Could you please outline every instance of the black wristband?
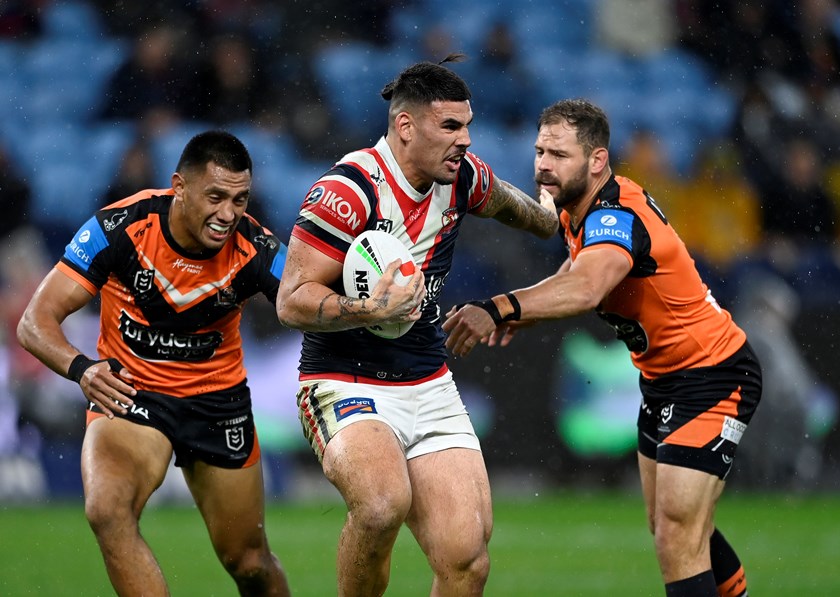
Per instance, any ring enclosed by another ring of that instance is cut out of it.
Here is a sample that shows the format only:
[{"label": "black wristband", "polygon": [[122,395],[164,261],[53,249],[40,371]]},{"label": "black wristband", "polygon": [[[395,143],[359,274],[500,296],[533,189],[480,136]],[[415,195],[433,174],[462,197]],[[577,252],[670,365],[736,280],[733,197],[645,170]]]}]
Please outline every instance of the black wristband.
[{"label": "black wristband", "polygon": [[491,317],[495,325],[502,324],[503,320],[497,306],[492,299],[486,299],[484,300],[475,300],[459,305],[459,309],[467,304],[479,307],[485,310]]},{"label": "black wristband", "polygon": [[76,383],[79,383],[85,371],[91,366],[97,362],[83,354],[78,354],[73,360],[68,368],[67,377]]},{"label": "black wristband", "polygon": [[518,300],[512,292],[505,293],[505,295],[508,299],[513,309],[513,312],[504,317],[502,321],[516,321],[520,319],[521,315],[521,306]]},{"label": "black wristband", "polygon": [[107,361],[112,372],[117,373],[123,368],[122,364],[115,358],[111,358],[99,360],[94,360],[89,358],[83,354],[79,354],[72,361],[68,369],[67,378],[75,382],[79,383],[85,371],[90,367],[95,364]]}]

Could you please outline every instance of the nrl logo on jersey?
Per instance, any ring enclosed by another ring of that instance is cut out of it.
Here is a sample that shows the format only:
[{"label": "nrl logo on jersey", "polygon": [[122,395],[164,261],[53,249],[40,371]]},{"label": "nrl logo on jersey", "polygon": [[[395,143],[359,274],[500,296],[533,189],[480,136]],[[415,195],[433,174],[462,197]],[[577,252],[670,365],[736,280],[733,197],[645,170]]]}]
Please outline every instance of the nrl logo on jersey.
[{"label": "nrl logo on jersey", "polygon": [[226,440],[226,444],[228,448],[234,451],[239,451],[245,446],[245,436],[243,427],[239,426],[234,428],[225,430]]},{"label": "nrl logo on jersey", "polygon": [[126,218],[128,214],[127,208],[124,211],[118,212],[114,214],[109,218],[103,220],[103,224],[104,230],[108,232],[112,231],[118,227]]},{"label": "nrl logo on jersey", "polygon": [[134,279],[134,287],[138,293],[145,293],[152,289],[154,277],[154,270],[144,269],[137,272]]}]

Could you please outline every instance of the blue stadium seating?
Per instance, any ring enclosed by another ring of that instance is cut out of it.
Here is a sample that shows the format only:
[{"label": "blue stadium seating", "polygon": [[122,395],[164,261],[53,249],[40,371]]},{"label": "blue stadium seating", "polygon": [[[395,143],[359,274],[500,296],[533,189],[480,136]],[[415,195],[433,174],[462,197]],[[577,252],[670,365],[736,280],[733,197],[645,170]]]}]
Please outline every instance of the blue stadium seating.
[{"label": "blue stadium seating", "polygon": [[[661,135],[680,171],[689,172],[701,141],[727,133],[735,115],[735,100],[725,88],[717,85],[700,59],[674,49],[642,59],[628,59],[593,47],[595,3],[591,0],[499,0],[493,3],[471,0],[455,4],[447,0],[420,0],[404,9],[391,11],[390,24],[394,42],[386,48],[357,40],[325,45],[314,56],[311,65],[332,115],[348,136],[371,141],[385,130],[384,104],[379,95],[382,86],[411,61],[437,58],[425,55],[424,38],[436,25],[450,30],[454,46],[448,50],[468,52],[470,61],[453,66],[473,87],[476,123],[472,128],[474,149],[504,177],[529,189],[532,173],[534,123],[540,109],[560,98],[585,96],[603,105],[612,119],[613,148],[619,152],[636,128],[648,128]],[[61,204],[68,185],[96,192],[101,180],[114,173],[135,129],[126,123],[97,123],[96,117],[108,79],[129,56],[127,41],[109,36],[93,4],[84,0],[66,0],[46,4],[42,13],[44,33],[30,43],[0,41],[0,137],[17,165],[33,180],[38,204],[48,211]],[[288,138],[267,136],[246,126],[239,131],[255,159],[255,190],[265,197],[282,222],[290,221],[310,184],[329,165],[302,160]],[[535,87],[505,85],[506,71],[489,78],[481,67],[481,49],[490,26],[500,21],[508,24],[517,43],[517,58],[526,74],[536,82]],[[152,140],[157,182],[165,187],[188,137],[211,126],[200,122],[186,123]],[[505,129],[500,121],[521,108],[525,124],[522,131]],[[75,167],[84,174],[70,174]]]},{"label": "blue stadium seating", "polygon": [[49,38],[70,38],[80,40],[86,38],[91,39],[101,37],[105,33],[102,16],[91,3],[80,0],[62,0],[46,3],[41,12],[41,21],[43,29],[43,35]]}]

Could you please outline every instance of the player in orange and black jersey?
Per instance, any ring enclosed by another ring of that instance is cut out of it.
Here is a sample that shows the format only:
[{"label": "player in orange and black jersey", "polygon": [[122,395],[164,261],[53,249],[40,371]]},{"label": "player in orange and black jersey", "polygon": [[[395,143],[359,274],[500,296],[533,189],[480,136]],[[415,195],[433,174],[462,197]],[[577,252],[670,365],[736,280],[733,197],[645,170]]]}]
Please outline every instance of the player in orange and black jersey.
[{"label": "player in orange and black jersey", "polygon": [[[243,595],[289,595],[288,583],[276,557],[271,553],[264,530],[264,486],[239,329],[243,304],[258,293],[275,302],[287,250],[273,234],[245,213],[249,201],[252,164],[247,150],[236,137],[218,130],[196,135],[185,147],[168,190],[146,190],[101,209],[83,225],[66,248],[64,255],[38,288],[18,326],[18,341],[51,369],[79,383],[90,404],[81,458],[86,514],[100,546],[111,582],[119,595],[168,595],[163,574],[138,529],[139,517],[149,497],[163,481],[173,453],[205,521],[216,552]],[[102,298],[97,360],[87,357],[69,343],[60,326],[67,316],[88,304],[97,293]]]},{"label": "player in orange and black jersey", "polygon": [[719,305],[700,277],[688,251],[651,196],[632,180],[612,174],[609,164],[609,124],[603,110],[583,100],[565,100],[546,108],[540,117],[535,160],[535,178],[540,189],[550,192],[558,208],[569,257],[556,274],[530,287],[453,308],[442,328],[450,334],[446,345],[456,354],[467,355],[478,342],[507,345],[517,329],[540,319],[563,318],[594,310],[629,348],[634,365],[640,370],[641,404],[638,422],[638,456],[643,493],[667,596],[673,597],[747,596],[746,578],[738,556],[714,525],[713,514],[737,447],[761,397],[761,368],[743,332]]}]

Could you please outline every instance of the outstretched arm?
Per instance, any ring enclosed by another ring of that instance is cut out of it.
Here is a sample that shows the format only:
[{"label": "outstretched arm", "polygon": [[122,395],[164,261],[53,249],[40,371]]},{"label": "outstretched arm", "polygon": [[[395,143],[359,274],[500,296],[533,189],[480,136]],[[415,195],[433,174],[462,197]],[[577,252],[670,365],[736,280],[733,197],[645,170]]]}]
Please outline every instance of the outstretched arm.
[{"label": "outstretched arm", "polygon": [[69,342],[60,326],[66,317],[84,307],[93,297],[86,289],[55,268],[45,278],[32,297],[17,327],[17,337],[20,344],[52,370],[79,383],[86,397],[97,405],[110,417],[113,410],[126,414],[126,408],[115,401],[119,400],[123,404],[132,405],[130,397],[137,393],[128,383],[134,379],[123,366],[119,371],[113,371],[111,363],[88,358]]},{"label": "outstretched arm", "polygon": [[606,248],[582,252],[574,262],[567,261],[555,274],[530,287],[518,290],[480,302],[483,306],[469,304],[450,310],[442,329],[449,334],[445,345],[454,355],[465,356],[480,342],[495,344],[500,337],[502,346],[507,345],[518,326],[517,321],[565,318],[584,313],[597,307],[603,300],[629,273],[631,264],[627,257],[619,251]]},{"label": "outstretched arm", "polygon": [[507,182],[499,178],[495,178],[491,193],[483,210],[477,214],[483,217],[491,217],[511,227],[528,231],[541,238],[547,239],[557,233],[559,226],[559,219],[553,199],[546,189],[541,192],[539,202],[535,201],[529,195]]},{"label": "outstretched arm", "polygon": [[342,264],[325,255],[313,247],[293,236],[290,240],[284,269],[277,298],[276,308],[279,321],[287,327],[309,331],[337,331],[379,324],[415,321],[421,317],[421,311],[417,308],[425,297],[424,275],[418,267],[405,286],[394,283],[394,275],[400,264],[398,260],[390,264],[368,298],[352,298],[335,291],[342,274]]}]

